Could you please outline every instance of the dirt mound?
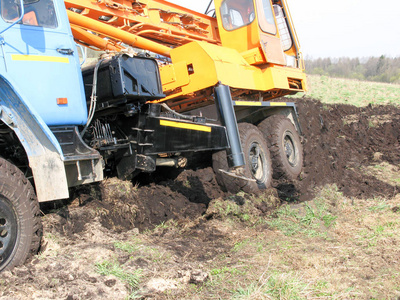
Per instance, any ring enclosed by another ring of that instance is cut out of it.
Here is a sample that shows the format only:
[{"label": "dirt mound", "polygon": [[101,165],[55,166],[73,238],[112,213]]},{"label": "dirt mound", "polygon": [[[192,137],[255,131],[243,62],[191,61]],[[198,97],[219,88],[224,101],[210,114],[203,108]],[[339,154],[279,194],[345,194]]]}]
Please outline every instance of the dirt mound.
[{"label": "dirt mound", "polygon": [[309,200],[312,196],[315,187],[331,183],[335,183],[346,196],[364,198],[379,196],[393,196],[399,190],[399,186],[394,186],[364,172],[364,168],[382,162],[387,162],[393,165],[400,164],[400,108],[392,106],[370,106],[360,108],[348,105],[327,105],[311,99],[301,99],[297,103],[304,139],[303,143],[304,153],[304,167],[303,178],[293,185],[282,183],[277,184],[281,194],[291,197],[296,197],[300,200]]},{"label": "dirt mound", "polygon": [[212,169],[209,167],[204,169],[194,170],[185,170],[178,174],[176,178],[168,179],[139,188],[137,195],[138,200],[137,204],[139,208],[138,215],[135,224],[140,230],[153,227],[172,219],[179,219],[183,218],[194,219],[202,215],[207,209],[209,202],[213,199],[220,197],[224,195],[217,183]]},{"label": "dirt mound", "polygon": [[[392,106],[372,106],[361,108],[348,105],[326,105],[311,99],[299,99],[297,103],[303,134],[304,162],[304,170],[299,180],[292,182],[275,181],[274,185],[282,201],[305,201],[313,199],[315,188],[329,184],[336,184],[339,190],[347,197],[368,198],[378,196],[393,196],[400,188],[395,184],[386,182],[366,172],[368,166],[375,165],[384,162],[391,165],[400,165],[400,109]],[[100,215],[101,224],[108,229],[119,232],[125,231],[135,227],[141,231],[153,228],[170,220],[189,219],[193,220],[205,213],[211,201],[218,198],[228,199],[229,195],[223,192],[217,183],[211,167],[211,155],[203,155],[199,165],[203,168],[182,170],[176,169],[160,169],[156,173],[139,178],[140,184],[134,184],[116,179],[109,179],[97,185],[84,186],[75,190],[72,204],[64,207],[57,212],[59,219],[58,231],[70,234],[79,233],[87,220]],[[82,206],[89,210],[79,212],[74,208]]]},{"label": "dirt mound", "polygon": [[196,170],[181,170],[172,175],[160,177],[160,174],[155,174],[156,181],[142,186],[114,178],[107,179],[100,183],[79,187],[74,190],[69,203],[50,208],[45,204],[41,209],[47,213],[52,213],[57,221],[52,223],[52,227],[61,234],[70,236],[81,233],[86,223],[92,219],[98,217],[102,226],[117,233],[137,228],[141,231],[153,228],[170,220],[189,219],[194,220],[205,213],[210,202],[214,199],[226,196],[218,186],[212,168],[207,168]]}]

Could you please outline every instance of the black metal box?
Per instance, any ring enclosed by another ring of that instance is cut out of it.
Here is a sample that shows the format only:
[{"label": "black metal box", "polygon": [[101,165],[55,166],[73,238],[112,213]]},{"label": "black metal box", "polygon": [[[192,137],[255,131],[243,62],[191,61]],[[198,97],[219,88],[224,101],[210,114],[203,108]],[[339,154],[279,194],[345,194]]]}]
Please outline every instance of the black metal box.
[{"label": "black metal box", "polygon": [[[166,97],[163,93],[158,66],[157,62],[153,59],[141,57],[131,57],[125,54],[121,54],[102,62],[98,69],[97,82],[97,110],[111,107],[115,107],[126,103],[143,102],[160,99]],[[92,93],[93,79],[95,66],[91,66],[82,70],[86,98],[89,102]]]}]

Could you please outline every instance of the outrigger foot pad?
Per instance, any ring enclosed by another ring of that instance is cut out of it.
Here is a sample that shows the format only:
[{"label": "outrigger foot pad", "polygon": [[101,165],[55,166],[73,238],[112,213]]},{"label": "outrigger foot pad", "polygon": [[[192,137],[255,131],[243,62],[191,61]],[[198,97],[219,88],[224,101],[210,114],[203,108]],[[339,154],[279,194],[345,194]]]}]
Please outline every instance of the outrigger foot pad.
[{"label": "outrigger foot pad", "polygon": [[242,175],[240,175],[235,172],[230,172],[225,170],[219,169],[220,172],[228,176],[252,182],[256,182],[256,180],[251,178],[246,177]]}]

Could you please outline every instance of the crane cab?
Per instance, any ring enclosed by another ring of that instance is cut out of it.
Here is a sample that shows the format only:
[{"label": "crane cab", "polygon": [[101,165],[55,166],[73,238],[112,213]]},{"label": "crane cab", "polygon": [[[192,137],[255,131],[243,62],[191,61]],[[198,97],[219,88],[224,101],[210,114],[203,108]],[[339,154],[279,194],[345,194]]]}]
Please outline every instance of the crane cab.
[{"label": "crane cab", "polygon": [[301,68],[302,64],[299,52],[299,46],[286,3],[282,0],[215,0],[216,14],[222,46],[235,49],[252,65],[272,64],[292,67],[297,68]]}]

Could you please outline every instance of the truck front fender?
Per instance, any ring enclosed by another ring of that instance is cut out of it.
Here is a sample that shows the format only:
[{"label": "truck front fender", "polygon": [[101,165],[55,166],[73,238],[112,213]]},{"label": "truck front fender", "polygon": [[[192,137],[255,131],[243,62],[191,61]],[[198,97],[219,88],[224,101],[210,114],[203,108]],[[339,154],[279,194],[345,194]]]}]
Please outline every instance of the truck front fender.
[{"label": "truck front fender", "polygon": [[39,201],[47,201],[69,197],[68,186],[61,147],[51,131],[38,114],[34,110],[20,93],[18,93],[11,83],[4,77],[0,75],[0,119],[15,132],[26,152],[33,175],[37,194]]}]

